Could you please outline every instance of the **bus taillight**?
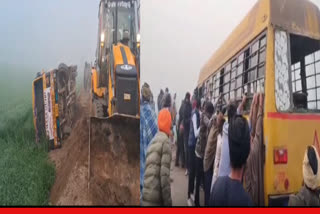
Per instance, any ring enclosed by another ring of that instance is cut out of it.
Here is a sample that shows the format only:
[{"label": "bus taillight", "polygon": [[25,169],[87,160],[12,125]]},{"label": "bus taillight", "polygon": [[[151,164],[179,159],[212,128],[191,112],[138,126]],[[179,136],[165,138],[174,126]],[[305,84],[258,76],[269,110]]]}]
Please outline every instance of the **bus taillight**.
[{"label": "bus taillight", "polygon": [[287,164],[288,158],[288,156],[287,149],[274,149],[274,164]]}]

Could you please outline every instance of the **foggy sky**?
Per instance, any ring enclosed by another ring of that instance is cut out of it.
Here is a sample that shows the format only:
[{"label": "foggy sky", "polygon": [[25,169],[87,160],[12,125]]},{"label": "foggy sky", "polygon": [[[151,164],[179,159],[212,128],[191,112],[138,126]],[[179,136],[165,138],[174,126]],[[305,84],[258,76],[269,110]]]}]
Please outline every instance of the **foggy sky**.
[{"label": "foggy sky", "polygon": [[[218,48],[232,31],[240,22],[254,5],[257,0],[224,0],[222,1],[214,0],[142,0],[141,6],[142,10],[141,31],[141,85],[145,82],[149,83],[156,101],[160,88],[168,87],[171,92],[177,92],[177,104],[180,105],[181,101],[188,90],[191,94],[196,86],[201,68]],[[312,0],[319,6],[320,6],[320,0]]]},{"label": "foggy sky", "polygon": [[[40,69],[49,69],[57,67],[60,62],[64,62],[68,64],[76,64],[82,68],[86,60],[93,63],[95,56],[98,22],[98,14],[99,0],[21,0],[17,1],[7,0],[1,0],[0,13],[0,64],[22,65]],[[0,69],[0,73],[5,72]]]}]

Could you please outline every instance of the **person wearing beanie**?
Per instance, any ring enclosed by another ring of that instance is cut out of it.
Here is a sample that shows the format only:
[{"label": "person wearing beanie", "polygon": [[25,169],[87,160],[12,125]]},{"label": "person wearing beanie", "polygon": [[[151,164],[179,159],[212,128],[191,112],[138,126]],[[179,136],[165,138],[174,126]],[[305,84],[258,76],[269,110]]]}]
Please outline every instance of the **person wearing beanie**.
[{"label": "person wearing beanie", "polygon": [[245,165],[250,151],[250,135],[248,123],[246,119],[243,116],[237,115],[229,122],[229,132],[228,136],[229,140],[229,147],[230,159],[231,171],[228,176],[218,177],[213,187],[210,199],[209,206],[222,206],[226,207],[241,206],[253,206],[253,203],[247,192],[243,189],[243,177]]},{"label": "person wearing beanie", "polygon": [[142,206],[172,206],[170,179],[171,151],[169,143],[169,138],[171,130],[171,113],[166,109],[164,109],[159,112],[158,119],[158,128],[159,130],[155,136],[152,140],[149,146],[147,151],[144,178],[141,182],[143,183]]},{"label": "person wearing beanie", "polygon": [[315,146],[308,146],[308,147],[305,153],[302,167],[303,177],[304,184],[300,191],[295,195],[291,195],[289,199],[289,206],[297,206],[320,207],[320,201],[319,192],[317,191],[320,185],[320,174],[319,155]]},{"label": "person wearing beanie", "polygon": [[[140,117],[140,180],[143,181],[144,175],[145,164],[147,149],[151,141],[154,137],[156,134],[158,130],[156,113],[152,107],[151,101],[152,97],[152,93],[148,84],[144,83],[141,90],[141,94]],[[140,199],[142,199],[143,185],[142,181],[141,183],[140,181]]]}]

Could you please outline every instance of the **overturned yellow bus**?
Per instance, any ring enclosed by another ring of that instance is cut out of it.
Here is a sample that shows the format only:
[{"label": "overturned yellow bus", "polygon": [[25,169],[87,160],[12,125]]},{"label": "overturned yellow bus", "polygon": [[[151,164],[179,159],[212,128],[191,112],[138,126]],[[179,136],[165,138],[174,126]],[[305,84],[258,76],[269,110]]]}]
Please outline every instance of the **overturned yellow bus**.
[{"label": "overturned yellow bus", "polygon": [[38,142],[42,139],[47,139],[49,142],[49,148],[52,149],[61,147],[62,141],[64,138],[70,134],[73,123],[75,111],[76,91],[76,86],[77,66],[67,66],[64,64],[60,64],[58,68],[45,72],[38,73],[32,84],[32,94],[33,116],[36,138],[36,142]]},{"label": "overturned yellow bus", "polygon": [[302,173],[302,165],[304,152],[308,146],[318,142],[318,134],[320,134],[320,12],[316,5],[307,0],[259,0],[240,24],[236,28],[201,70],[198,82],[199,96],[214,100],[222,93],[226,100],[233,99],[240,101],[242,96],[246,94],[249,101],[246,107],[246,111],[250,106],[254,93],[265,93],[264,120],[264,126],[263,130],[265,151],[264,174],[264,191],[265,205],[274,206],[286,205],[290,194],[295,193],[299,190],[303,182]]}]

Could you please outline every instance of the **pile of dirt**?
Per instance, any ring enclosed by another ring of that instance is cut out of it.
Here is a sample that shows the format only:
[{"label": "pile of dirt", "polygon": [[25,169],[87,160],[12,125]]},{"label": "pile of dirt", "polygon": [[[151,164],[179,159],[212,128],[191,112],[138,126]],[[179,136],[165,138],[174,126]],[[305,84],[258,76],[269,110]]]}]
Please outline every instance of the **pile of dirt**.
[{"label": "pile of dirt", "polygon": [[[140,188],[140,181],[139,174],[140,170],[139,159],[139,124],[137,120],[116,122],[115,121],[111,127],[110,123],[105,123],[104,119],[89,118],[89,109],[90,97],[83,90],[77,100],[77,120],[70,136],[64,141],[62,148],[50,152],[50,157],[56,166],[56,179],[51,191],[50,200],[51,204],[56,205],[139,205]],[[135,127],[132,129],[124,128],[123,123],[130,127]],[[89,129],[89,123],[91,123],[91,132]],[[92,124],[92,120],[98,121]],[[89,137],[91,138],[89,145]]]},{"label": "pile of dirt", "polygon": [[92,205],[91,201],[88,195],[88,142],[89,138],[88,111],[86,103],[89,97],[82,93],[78,99],[77,106],[77,114],[78,118],[70,136],[65,140],[61,149],[54,150],[50,152],[50,158],[55,163],[56,169],[56,178],[54,186],[52,188],[50,198],[50,202],[55,205]]},{"label": "pile of dirt", "polygon": [[133,118],[117,117],[115,116],[107,119],[91,118],[90,143],[90,156],[89,161],[90,177],[89,192],[93,202],[93,205],[139,205],[140,187],[140,163],[139,154],[140,149],[139,140],[139,120]]}]

